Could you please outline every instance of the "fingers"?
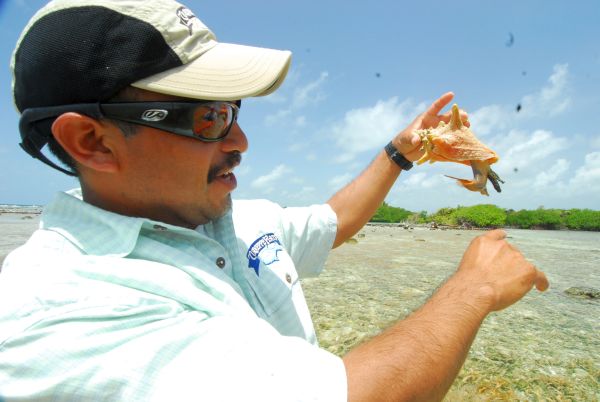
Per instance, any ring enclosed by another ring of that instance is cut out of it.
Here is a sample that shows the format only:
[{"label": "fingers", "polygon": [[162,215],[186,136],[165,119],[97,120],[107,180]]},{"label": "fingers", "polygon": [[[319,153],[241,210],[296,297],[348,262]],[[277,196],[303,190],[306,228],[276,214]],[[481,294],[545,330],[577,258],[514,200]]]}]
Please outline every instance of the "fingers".
[{"label": "fingers", "polygon": [[421,143],[421,139],[420,136],[413,133],[411,140],[411,145],[416,146],[420,144]]},{"label": "fingers", "polygon": [[500,240],[505,239],[507,235],[505,231],[501,229],[497,229],[486,232],[483,236],[484,236],[490,239],[495,240]]},{"label": "fingers", "polygon": [[549,287],[549,282],[546,276],[543,272],[536,269],[536,273],[535,286],[538,291],[544,291],[548,289]]},{"label": "fingers", "polygon": [[460,110],[460,114],[461,120],[464,125],[468,127],[470,127],[470,122],[468,119],[468,114],[462,110]]},{"label": "fingers", "polygon": [[[541,271],[531,264],[527,264],[535,271],[535,276],[533,280],[533,284],[537,290],[542,291],[546,291],[549,287],[549,282],[545,274]],[[488,232],[483,235],[492,240],[504,240],[508,234],[504,230],[500,229],[496,229]],[[506,245],[512,250],[517,253],[523,258],[524,258],[520,250],[515,246],[507,242],[506,241]]]},{"label": "fingers", "polygon": [[438,115],[441,110],[451,101],[455,94],[451,92],[447,92],[441,96],[435,101],[431,105],[426,112],[426,114],[433,115]]}]

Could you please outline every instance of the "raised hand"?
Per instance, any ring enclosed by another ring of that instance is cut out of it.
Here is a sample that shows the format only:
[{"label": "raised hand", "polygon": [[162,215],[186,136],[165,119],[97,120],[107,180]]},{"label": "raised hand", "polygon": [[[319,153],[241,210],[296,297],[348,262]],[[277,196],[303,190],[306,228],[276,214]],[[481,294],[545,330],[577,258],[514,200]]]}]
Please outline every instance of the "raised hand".
[{"label": "raised hand", "polygon": [[[440,121],[449,122],[451,114],[450,111],[440,115],[441,110],[453,99],[454,95],[451,91],[444,94],[434,101],[426,111],[420,115],[407,127],[394,138],[393,142],[397,149],[409,160],[414,161],[419,159],[423,153],[420,149],[421,145],[420,137],[414,133],[415,130],[436,127]],[[464,111],[460,111],[461,119],[465,125],[469,126],[468,116]]]}]

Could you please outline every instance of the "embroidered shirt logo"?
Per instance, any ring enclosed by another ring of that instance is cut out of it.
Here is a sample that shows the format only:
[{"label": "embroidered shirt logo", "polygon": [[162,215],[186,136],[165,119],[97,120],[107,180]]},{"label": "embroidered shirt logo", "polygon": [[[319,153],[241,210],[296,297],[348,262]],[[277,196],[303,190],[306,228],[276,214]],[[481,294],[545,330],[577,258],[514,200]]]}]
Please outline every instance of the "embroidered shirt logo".
[{"label": "embroidered shirt logo", "polygon": [[189,35],[191,36],[193,32],[193,27],[194,23],[197,18],[189,8],[185,7],[181,7],[177,9],[176,13],[180,20],[180,23],[185,26],[188,27],[189,31]]},{"label": "embroidered shirt logo", "polygon": [[278,253],[283,250],[280,242],[276,235],[272,233],[268,233],[263,235],[251,244],[247,252],[247,256],[249,263],[248,267],[253,269],[258,277],[259,275],[259,268],[261,260],[265,265],[269,265],[279,260]]}]

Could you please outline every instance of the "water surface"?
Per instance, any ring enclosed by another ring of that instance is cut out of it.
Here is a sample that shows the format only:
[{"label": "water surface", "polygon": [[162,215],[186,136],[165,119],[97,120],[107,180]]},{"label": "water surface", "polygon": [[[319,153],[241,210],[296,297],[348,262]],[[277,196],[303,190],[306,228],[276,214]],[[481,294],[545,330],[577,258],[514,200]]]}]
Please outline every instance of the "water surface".
[{"label": "water surface", "polygon": [[[600,401],[600,301],[568,297],[563,291],[571,286],[585,286],[600,289],[600,233],[594,232],[507,230],[509,238],[536,266],[545,272],[551,283],[550,289],[542,294],[534,290],[516,304],[505,310],[491,314],[484,322],[460,374],[447,396],[446,401],[487,401],[491,400],[548,401]],[[304,280],[304,288],[321,346],[341,356],[354,346],[382,331],[420,306],[455,269],[469,242],[481,231],[433,230],[422,228],[407,230],[397,227],[366,226],[360,233],[355,244],[346,244],[333,251],[328,259],[325,272],[318,278]]]}]

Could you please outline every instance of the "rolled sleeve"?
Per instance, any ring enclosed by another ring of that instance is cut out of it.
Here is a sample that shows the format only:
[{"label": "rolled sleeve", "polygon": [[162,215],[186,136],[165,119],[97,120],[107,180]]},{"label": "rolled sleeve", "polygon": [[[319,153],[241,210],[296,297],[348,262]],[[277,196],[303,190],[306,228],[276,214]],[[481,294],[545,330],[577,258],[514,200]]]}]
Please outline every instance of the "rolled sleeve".
[{"label": "rolled sleeve", "polygon": [[297,208],[284,208],[282,216],[282,223],[285,242],[289,253],[294,261],[300,278],[315,276],[321,272],[328,255],[333,245],[337,231],[337,218],[335,213],[328,204]]},{"label": "rolled sleeve", "polygon": [[[243,240],[252,241],[262,234],[272,232],[276,233],[283,243],[294,264],[299,277],[303,278],[318,275],[322,270],[328,255],[333,245],[337,231],[337,216],[328,204],[314,205],[307,207],[288,207],[284,208],[272,202],[265,200],[235,200],[233,210],[233,218],[236,232]],[[256,232],[258,227],[260,233]]]}]

